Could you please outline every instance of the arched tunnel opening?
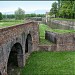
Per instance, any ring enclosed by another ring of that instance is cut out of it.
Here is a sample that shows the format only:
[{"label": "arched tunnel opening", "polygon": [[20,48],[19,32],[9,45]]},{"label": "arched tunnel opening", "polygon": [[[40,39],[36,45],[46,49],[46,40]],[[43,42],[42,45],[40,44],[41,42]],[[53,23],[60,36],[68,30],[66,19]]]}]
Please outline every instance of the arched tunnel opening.
[{"label": "arched tunnel opening", "polygon": [[0,71],[0,75],[3,75],[1,73]]},{"label": "arched tunnel opening", "polygon": [[32,49],[32,38],[30,34],[28,34],[26,39],[25,48],[25,53],[29,53],[28,52],[30,53]]},{"label": "arched tunnel opening", "polygon": [[25,49],[25,53],[28,53],[28,39],[27,37],[25,46],[26,48]]},{"label": "arched tunnel opening", "polygon": [[16,72],[17,68],[24,66],[23,65],[23,52],[22,47],[20,43],[17,43],[13,45],[10,52],[7,65],[7,71],[8,75],[16,75],[18,73]]}]

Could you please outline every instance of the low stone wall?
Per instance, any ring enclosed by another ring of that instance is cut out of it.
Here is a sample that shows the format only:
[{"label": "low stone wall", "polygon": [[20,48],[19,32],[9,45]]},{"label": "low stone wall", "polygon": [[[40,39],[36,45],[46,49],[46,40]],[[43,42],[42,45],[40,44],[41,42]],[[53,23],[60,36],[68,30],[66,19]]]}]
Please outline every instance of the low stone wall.
[{"label": "low stone wall", "polygon": [[66,33],[64,34],[59,34],[56,36],[57,40],[57,50],[63,51],[64,50],[75,50],[75,33]]},{"label": "low stone wall", "polygon": [[[56,34],[54,38],[57,38],[55,39],[56,41],[56,46],[54,50],[59,51],[63,51],[68,50],[66,51],[75,50],[75,33],[68,33],[62,34],[58,34],[54,33]],[[54,35],[49,34],[53,32],[50,32],[48,30],[48,32],[45,37],[46,37],[46,39],[50,41],[54,39],[52,39],[49,37]]]},{"label": "low stone wall", "polygon": [[54,43],[56,43],[56,33],[51,32],[49,31],[45,31],[45,39],[46,39]]},{"label": "low stone wall", "polygon": [[40,51],[43,51],[41,50],[46,51],[56,51],[57,47],[56,44],[51,44],[53,45],[40,45],[38,46]]},{"label": "low stone wall", "polygon": [[71,21],[67,21],[57,20],[51,20],[46,23],[52,28],[55,29],[75,29],[75,22]]}]

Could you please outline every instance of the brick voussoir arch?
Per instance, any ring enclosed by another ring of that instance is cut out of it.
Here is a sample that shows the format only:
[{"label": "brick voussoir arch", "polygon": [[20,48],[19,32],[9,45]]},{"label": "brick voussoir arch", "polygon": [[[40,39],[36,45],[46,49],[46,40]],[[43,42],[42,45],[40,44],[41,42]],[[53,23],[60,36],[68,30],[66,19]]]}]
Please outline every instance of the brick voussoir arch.
[{"label": "brick voussoir arch", "polygon": [[[32,47],[33,45],[33,51],[38,49],[39,36],[38,35],[38,24],[35,22],[31,22],[27,23],[14,26],[1,29],[0,30],[0,56],[1,54],[0,60],[0,64],[1,66],[0,67],[1,75],[7,75],[8,62],[9,58],[10,56],[11,58],[10,53],[13,55],[13,52],[15,54],[18,52],[14,50],[15,49],[11,50],[13,46],[14,49],[14,47],[18,49],[16,46],[17,45],[21,46],[19,47],[22,48],[23,53],[19,55],[21,56],[22,55],[21,59],[22,58],[24,59],[21,61],[22,60],[18,60],[22,62],[18,63],[23,65],[20,66],[24,66],[25,64],[25,45],[27,36],[30,32],[30,34],[33,40],[32,43],[33,43]],[[20,58],[19,56],[18,58]],[[6,68],[3,68],[4,67]]]}]

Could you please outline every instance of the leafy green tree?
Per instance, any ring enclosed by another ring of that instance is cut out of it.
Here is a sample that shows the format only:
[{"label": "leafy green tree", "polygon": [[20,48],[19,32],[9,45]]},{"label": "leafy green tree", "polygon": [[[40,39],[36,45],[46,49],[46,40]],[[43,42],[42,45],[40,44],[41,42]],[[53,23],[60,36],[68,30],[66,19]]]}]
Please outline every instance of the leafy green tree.
[{"label": "leafy green tree", "polygon": [[45,17],[45,14],[36,14],[37,17]]},{"label": "leafy green tree", "polygon": [[70,1],[62,0],[58,0],[58,12],[60,17],[67,18],[75,18],[73,17],[75,13],[74,14],[75,10],[75,1],[69,0]]},{"label": "leafy green tree", "polygon": [[0,20],[2,20],[3,19],[2,14],[0,11]]},{"label": "leafy green tree", "polygon": [[36,17],[45,17],[45,14],[38,14],[32,13],[34,14],[25,14],[25,18]]},{"label": "leafy green tree", "polygon": [[75,17],[75,2],[74,0],[72,9],[73,15],[72,15],[74,19]]},{"label": "leafy green tree", "polygon": [[10,19],[14,19],[15,17],[15,15],[14,14],[11,14],[7,15],[7,18]]},{"label": "leafy green tree", "polygon": [[31,15],[31,17],[36,17],[36,15],[37,14],[33,13],[29,15]]},{"label": "leafy green tree", "polygon": [[56,17],[58,9],[57,7],[57,3],[55,1],[52,5],[52,7],[50,11],[50,15],[51,15],[55,14],[55,18]]},{"label": "leafy green tree", "polygon": [[25,18],[25,11],[20,8],[18,8],[15,12],[15,19],[16,19],[20,20]]}]

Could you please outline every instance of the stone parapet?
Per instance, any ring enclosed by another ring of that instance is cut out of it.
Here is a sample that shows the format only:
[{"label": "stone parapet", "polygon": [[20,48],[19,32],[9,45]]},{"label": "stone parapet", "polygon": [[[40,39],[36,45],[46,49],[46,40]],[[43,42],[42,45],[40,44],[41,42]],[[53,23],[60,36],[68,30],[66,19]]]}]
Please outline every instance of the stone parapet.
[{"label": "stone parapet", "polygon": [[[46,35],[45,38],[50,41],[54,42],[55,45],[56,43],[56,49],[54,50],[59,51],[63,51],[68,50],[66,51],[75,50],[75,33],[68,33],[60,34],[56,33],[58,34],[51,32],[47,31],[49,32],[46,31]],[[55,35],[55,36],[54,37],[54,35]],[[52,38],[51,39],[51,37],[52,37]]]}]

